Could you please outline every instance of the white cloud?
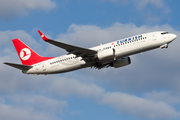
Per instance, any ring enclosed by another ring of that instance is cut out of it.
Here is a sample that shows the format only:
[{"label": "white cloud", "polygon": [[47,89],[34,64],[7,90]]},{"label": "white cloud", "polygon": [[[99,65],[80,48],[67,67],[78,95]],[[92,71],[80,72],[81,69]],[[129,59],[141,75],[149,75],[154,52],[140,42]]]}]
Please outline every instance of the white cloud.
[{"label": "white cloud", "polygon": [[149,4],[151,4],[157,7],[157,8],[161,8],[165,6],[164,1],[165,0],[100,0],[103,2],[107,2],[118,3],[122,5],[125,5],[133,3],[135,5],[139,8],[142,9],[140,8],[144,8]]},{"label": "white cloud", "polygon": [[[120,92],[110,92],[106,91],[102,88],[94,84],[84,83],[77,80],[59,76],[55,77],[49,76],[46,78],[42,80],[47,84],[43,84],[44,88],[42,90],[47,94],[45,95],[50,95],[58,99],[63,98],[67,96],[75,96],[88,98],[93,100],[102,105],[109,105],[118,110],[119,112],[136,116],[139,118],[148,119],[171,119],[178,118],[180,113],[174,108],[162,101],[160,102],[147,99],[135,96],[136,95],[127,94]],[[53,100],[45,97],[39,96],[34,96],[36,97],[30,96],[34,99],[26,100],[26,104],[30,103],[31,106],[34,100],[35,104],[39,104],[39,102],[37,102],[42,100],[40,104],[41,109],[40,110],[37,106],[33,109],[45,111],[42,109],[47,109],[51,106],[55,106],[59,104],[60,106],[58,107],[63,108],[67,106],[65,101],[59,102],[57,100]],[[55,113],[57,112],[55,108]],[[45,102],[42,101],[45,99]],[[21,103],[21,100],[18,102]],[[43,108],[43,104],[45,105]],[[55,103],[52,102],[55,101]],[[16,101],[18,100],[13,100]]]},{"label": "white cloud", "polygon": [[129,2],[129,0],[100,0],[103,2],[107,2],[120,3],[120,5],[127,5]]},{"label": "white cloud", "polygon": [[157,8],[161,8],[165,6],[164,4],[164,0],[135,0],[134,4],[135,3],[139,8],[144,8],[149,4],[151,4],[157,7]]},{"label": "white cloud", "polygon": [[52,9],[56,6],[55,2],[54,2],[50,0],[22,0],[0,0],[0,18],[5,19],[7,19],[12,18],[18,15],[22,15],[26,14],[31,10],[43,10],[47,11]]},{"label": "white cloud", "polygon": [[54,78],[51,83],[46,86],[45,87],[48,92],[48,94],[50,94],[59,98],[60,98],[64,96],[74,95],[82,97],[85,97],[93,100],[100,104],[109,105],[118,110],[119,112],[127,114],[131,114],[138,117],[138,118],[149,119],[171,119],[178,118],[180,113],[174,108],[162,101],[162,102],[150,100],[143,98],[135,96],[136,95],[127,94],[120,92],[110,92],[106,91],[102,88],[94,84],[84,83],[78,81],[74,79],[68,79],[60,77],[61,78]]},{"label": "white cloud", "polygon": [[[13,39],[18,38],[23,39],[23,41],[27,41],[28,43],[32,45],[36,43],[35,39],[34,41],[33,39],[29,34],[22,30],[18,30],[14,31],[6,30],[8,31],[0,31],[0,37],[1,41],[0,46],[3,45],[9,45],[7,46],[11,45],[11,42],[9,42]],[[32,42],[29,42],[30,41]]]},{"label": "white cloud", "polygon": [[151,101],[147,99],[136,97],[138,96],[130,95],[118,92],[114,92],[114,93],[109,92],[104,95],[103,103],[108,104],[112,106],[118,110],[124,113],[132,114],[141,118],[146,119],[173,119],[179,117],[180,113],[175,110],[174,108],[163,102],[157,102]]},{"label": "white cloud", "polygon": [[30,110],[19,108],[14,107],[6,105],[0,104],[0,119],[3,120],[53,120],[51,119],[57,120],[57,118],[52,116],[48,116],[47,114],[43,114],[43,113],[31,110]]},{"label": "white cloud", "polygon": [[24,108],[28,108],[33,110],[35,111],[39,111],[48,113],[52,113],[56,112],[60,114],[61,113],[63,113],[64,108],[68,107],[68,106],[67,102],[63,100],[59,100],[47,97],[40,95],[31,95],[33,96],[29,95],[9,95],[11,96],[6,97],[10,100],[17,106]]},{"label": "white cloud", "polygon": [[146,95],[147,99],[150,99],[154,101],[165,101],[166,103],[173,104],[179,104],[180,102],[180,98],[178,94],[173,95],[172,93],[168,92],[160,92],[154,91],[150,93],[147,93]]}]

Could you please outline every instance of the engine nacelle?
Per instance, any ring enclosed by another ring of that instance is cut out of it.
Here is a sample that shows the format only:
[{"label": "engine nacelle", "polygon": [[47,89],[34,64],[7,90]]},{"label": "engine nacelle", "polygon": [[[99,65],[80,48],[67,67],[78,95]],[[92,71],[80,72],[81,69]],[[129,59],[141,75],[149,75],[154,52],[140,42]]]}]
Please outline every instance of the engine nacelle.
[{"label": "engine nacelle", "polygon": [[97,57],[100,61],[101,60],[112,58],[114,57],[114,53],[113,49],[108,49],[106,50],[100,51],[97,53]]},{"label": "engine nacelle", "polygon": [[131,64],[131,60],[130,57],[124,57],[126,58],[121,58],[116,61],[115,60],[112,64],[112,67],[118,68],[121,67]]}]

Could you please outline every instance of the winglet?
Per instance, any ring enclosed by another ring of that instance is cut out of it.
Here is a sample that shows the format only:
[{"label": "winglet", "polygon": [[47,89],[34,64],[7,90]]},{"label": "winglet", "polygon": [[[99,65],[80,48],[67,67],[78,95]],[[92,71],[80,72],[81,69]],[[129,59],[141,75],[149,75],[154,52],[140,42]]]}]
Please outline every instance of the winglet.
[{"label": "winglet", "polygon": [[49,40],[39,29],[38,31],[41,37],[44,41],[48,41]]}]

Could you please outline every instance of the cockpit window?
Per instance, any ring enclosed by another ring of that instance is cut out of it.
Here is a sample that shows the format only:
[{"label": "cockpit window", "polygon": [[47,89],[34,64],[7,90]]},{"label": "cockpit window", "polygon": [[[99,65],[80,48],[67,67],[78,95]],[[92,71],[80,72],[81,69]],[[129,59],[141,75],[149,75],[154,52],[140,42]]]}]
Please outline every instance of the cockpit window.
[{"label": "cockpit window", "polygon": [[164,32],[160,34],[162,34],[162,35],[170,33],[168,32]]}]

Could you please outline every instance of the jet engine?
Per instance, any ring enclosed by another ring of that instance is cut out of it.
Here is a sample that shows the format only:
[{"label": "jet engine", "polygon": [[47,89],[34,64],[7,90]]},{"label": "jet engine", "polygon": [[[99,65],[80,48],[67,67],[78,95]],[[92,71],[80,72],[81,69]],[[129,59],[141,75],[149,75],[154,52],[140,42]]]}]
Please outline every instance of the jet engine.
[{"label": "jet engine", "polygon": [[96,56],[99,60],[109,59],[110,58],[114,58],[115,60],[115,49],[106,49],[108,50],[99,51]]},{"label": "jet engine", "polygon": [[125,66],[131,64],[131,60],[130,57],[124,57],[126,58],[121,58],[113,62],[111,66],[115,68],[117,68]]}]

